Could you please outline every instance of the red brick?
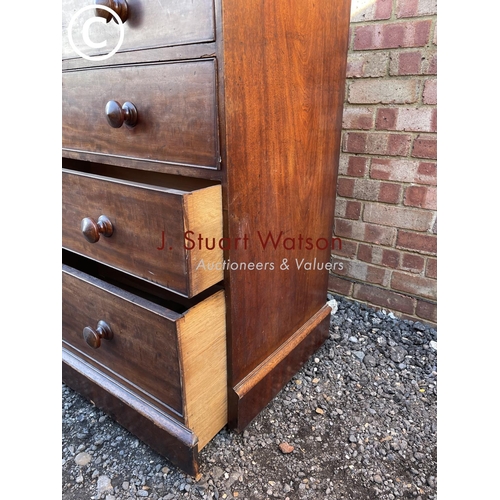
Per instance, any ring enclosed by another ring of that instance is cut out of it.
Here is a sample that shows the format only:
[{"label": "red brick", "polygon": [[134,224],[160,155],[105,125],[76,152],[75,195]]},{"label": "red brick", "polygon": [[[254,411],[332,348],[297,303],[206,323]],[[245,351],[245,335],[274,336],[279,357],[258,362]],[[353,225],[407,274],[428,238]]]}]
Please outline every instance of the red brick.
[{"label": "red brick", "polygon": [[392,246],[396,238],[396,228],[370,224],[365,224],[364,230],[365,228],[364,238],[358,238],[362,241],[375,244],[388,246]]},{"label": "red brick", "polygon": [[403,256],[401,267],[402,270],[418,273],[422,272],[424,268],[425,264],[425,260],[422,256],[408,253],[404,253]]},{"label": "red brick", "polygon": [[412,154],[413,157],[433,159],[437,159],[437,140],[435,136],[427,136],[419,135],[415,140],[413,145]]},{"label": "red brick", "polygon": [[406,156],[410,153],[411,135],[407,134],[391,133],[351,132],[344,133],[344,141],[343,152],[393,156]]},{"label": "red brick", "polygon": [[398,112],[398,108],[378,108],[376,116],[376,130],[395,130],[397,121]]},{"label": "red brick", "polygon": [[362,261],[371,263],[372,261],[372,253],[373,247],[365,244],[360,243],[358,247],[358,251],[357,255],[358,259]]},{"label": "red brick", "polygon": [[361,241],[367,243],[371,243],[388,246],[393,246],[396,240],[397,229],[392,227],[387,227],[364,223],[360,221],[347,220],[340,218],[335,218],[335,235],[339,237],[344,241],[344,238]]},{"label": "red brick", "polygon": [[396,10],[396,15],[398,18],[411,17],[433,15],[437,14],[437,0],[398,0]]},{"label": "red brick", "polygon": [[341,198],[337,197],[335,207],[335,216],[344,218],[349,219],[357,220],[360,218],[361,210],[361,203],[358,201],[348,200]]},{"label": "red brick", "polygon": [[352,293],[353,283],[350,281],[343,279],[332,274],[329,274],[328,281],[328,287],[329,291],[345,296],[351,296]]},{"label": "red brick", "polygon": [[353,192],[353,197],[360,200],[369,200],[374,201],[378,200],[380,187],[380,182],[375,180],[363,179],[356,179]]},{"label": "red brick", "polygon": [[402,187],[401,184],[381,182],[380,187],[378,201],[386,203],[398,203],[400,199]]},{"label": "red brick", "polygon": [[425,132],[434,132],[436,129],[435,114],[436,110],[433,108],[424,107],[422,108],[379,108],[377,111],[376,124],[376,128],[380,130],[410,131]]},{"label": "red brick", "polygon": [[437,304],[433,303],[422,300],[417,300],[417,303],[416,307],[415,312],[418,317],[428,321],[434,324],[438,323],[437,322]]},{"label": "red brick", "polygon": [[366,280],[368,283],[381,285],[384,286],[388,286],[390,278],[390,271],[378,267],[372,266],[367,266]]},{"label": "red brick", "polygon": [[366,79],[354,80],[350,82],[348,89],[348,102],[351,104],[407,104],[416,103],[419,97],[420,87],[420,82],[415,79],[381,78],[372,80]]},{"label": "red brick", "polygon": [[381,264],[387,267],[389,267],[394,269],[398,268],[400,259],[400,252],[399,252],[395,250],[383,249],[382,252],[382,259]]},{"label": "red brick", "polygon": [[357,0],[353,0],[351,4],[351,23],[358,22],[389,19],[392,13],[392,0],[378,0],[367,2],[364,0],[359,1]]},{"label": "red brick", "polygon": [[367,50],[382,49],[404,47],[422,47],[428,44],[431,26],[431,20],[420,20],[418,21],[397,22],[382,24],[371,24],[354,28],[354,50]]},{"label": "red brick", "polygon": [[374,111],[372,108],[348,107],[343,109],[343,121],[342,126],[344,130],[348,129],[367,130],[373,128],[374,120]]},{"label": "red brick", "polygon": [[347,175],[355,177],[363,177],[366,172],[368,163],[368,159],[365,157],[354,156],[350,156],[348,162],[347,171]]},{"label": "red brick", "polygon": [[345,197],[353,197],[354,183],[354,179],[345,178],[343,177],[339,177],[337,181],[337,192],[338,196]]},{"label": "red brick", "polygon": [[436,185],[437,179],[437,171],[435,163],[423,162],[417,160],[399,159],[383,159],[373,158],[370,174],[370,178],[400,182]]},{"label": "red brick", "polygon": [[334,223],[334,235],[343,238],[352,238],[353,232],[353,223],[352,221],[336,217]]},{"label": "red brick", "polygon": [[427,57],[423,62],[422,67],[423,73],[429,75],[437,75],[437,53],[435,50],[430,52],[429,53]]},{"label": "red brick", "polygon": [[349,219],[359,220],[361,212],[361,203],[357,201],[347,201],[346,208],[345,217]]},{"label": "red brick", "polygon": [[423,100],[424,104],[434,105],[437,104],[437,79],[433,78],[434,79],[429,79],[425,81],[423,93]]},{"label": "red brick", "polygon": [[436,280],[418,276],[410,275],[410,274],[397,271],[394,271],[392,275],[391,286],[393,289],[419,296],[432,299],[436,299],[437,295],[437,284]]},{"label": "red brick", "polygon": [[404,205],[434,210],[438,209],[437,208],[437,190],[435,187],[423,186],[408,186],[405,191],[404,201]]},{"label": "red brick", "polygon": [[413,314],[415,306],[415,299],[386,289],[364,284],[355,284],[353,296],[356,299],[364,301],[384,308],[409,314]]},{"label": "red brick", "polygon": [[340,249],[336,246],[332,251],[332,255],[343,256],[341,257],[352,258],[356,256],[357,252],[358,243],[354,241],[342,238],[342,248]]},{"label": "red brick", "polygon": [[422,60],[422,51],[417,51],[401,52],[397,51],[391,53],[389,70],[391,75],[395,76],[404,75],[416,75],[421,74]]},{"label": "red brick", "polygon": [[427,253],[436,254],[437,250],[437,239],[435,235],[425,234],[401,230],[399,229],[396,242],[396,247],[414,251]]},{"label": "red brick", "polygon": [[[426,270],[425,274],[427,277],[437,279],[437,259],[429,258],[427,260]],[[358,252],[359,254],[359,249]]]},{"label": "red brick", "polygon": [[347,60],[347,67],[346,74],[347,78],[356,78],[379,77],[386,76],[389,60],[389,52],[377,52],[348,53]]},{"label": "red brick", "polygon": [[366,203],[363,214],[363,221],[366,222],[407,229],[412,229],[418,231],[425,231],[429,229],[434,221],[434,214],[430,211],[399,207],[377,203]]}]

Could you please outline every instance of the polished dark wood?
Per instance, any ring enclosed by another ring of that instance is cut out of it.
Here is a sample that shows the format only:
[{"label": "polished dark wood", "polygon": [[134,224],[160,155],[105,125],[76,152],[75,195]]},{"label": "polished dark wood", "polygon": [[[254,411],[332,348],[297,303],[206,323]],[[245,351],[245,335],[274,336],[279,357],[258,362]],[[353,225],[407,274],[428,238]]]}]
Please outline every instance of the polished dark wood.
[{"label": "polished dark wood", "polygon": [[120,128],[124,124],[129,127],[132,128],[136,126],[138,119],[138,112],[133,103],[126,102],[122,105],[113,100],[107,103],[105,109],[106,118],[111,127],[116,128]]},{"label": "polished dark wood", "polygon": [[96,328],[94,329],[88,326],[83,329],[83,337],[86,343],[91,347],[95,349],[99,348],[101,345],[101,340],[111,340],[113,337],[113,333],[111,329],[108,324],[104,321],[100,320],[98,323]]},{"label": "polished dark wood", "polygon": [[[93,155],[94,161],[100,161],[108,156],[119,159],[121,164],[138,159],[153,164],[158,168],[164,165],[210,168],[215,169],[219,168],[216,98],[215,61],[207,59],[198,61],[97,68],[86,71],[63,72],[63,102],[62,135],[63,151]],[[106,104],[111,100],[133,102],[139,111],[140,120],[134,128],[110,128],[105,113]]]},{"label": "polished dark wood", "polygon": [[[119,17],[122,23],[126,22],[128,15],[128,5],[126,0],[94,0],[94,4],[97,6],[103,6],[107,7],[115,12]],[[94,11],[95,12],[95,16],[104,18],[109,23],[112,19],[116,22],[118,21],[114,17],[110,12],[100,8],[96,7]]]},{"label": "polished dark wood", "polygon": [[[66,185],[64,226],[78,227],[80,219],[106,213],[115,228],[114,235],[89,246],[79,230],[62,236],[69,253],[79,253],[78,259],[113,266],[113,286],[144,301],[143,294],[129,290],[128,284],[137,278],[159,302],[166,289],[182,295],[182,267],[172,267],[170,257],[158,263],[144,249],[148,236],[140,227],[166,228],[154,220],[170,217],[173,226],[190,211],[182,211],[161,191],[170,175],[220,182],[224,239],[233,243],[223,247],[226,266],[223,279],[225,303],[213,297],[219,313],[212,319],[205,300],[187,310],[198,318],[194,325],[178,320],[177,341],[184,324],[188,340],[177,356],[204,348],[213,325],[203,326],[208,318],[221,329],[213,338],[214,352],[222,352],[221,338],[227,338],[227,366],[219,367],[201,381],[192,379],[214,364],[202,352],[180,376],[180,387],[188,384],[195,393],[217,374],[227,376],[227,411],[205,435],[205,443],[224,423],[241,432],[303,365],[328,336],[330,313],[326,300],[335,199],[350,13],[350,0],[304,0],[294,1],[230,0],[200,1],[160,0],[156,2],[129,2],[129,18],[124,25],[125,43],[118,53],[105,62],[85,60],[63,50],[63,145],[64,166],[80,171]],[[81,334],[63,347],[75,360],[69,362],[77,390],[85,391],[86,381],[109,376],[111,383],[88,391],[113,413],[117,399],[123,402],[115,418],[125,417],[126,427],[142,436],[132,417],[142,420],[143,411],[136,403],[143,398],[154,408],[154,397],[170,420],[183,420],[166,395],[142,396],[144,381],[130,372],[130,382],[108,374],[114,358],[102,358],[120,335],[113,322],[99,312],[83,320],[84,326],[107,320],[115,336],[96,350],[86,346]],[[135,128],[110,128],[103,110],[109,101],[135,103],[139,118]],[[185,36],[182,25],[174,36],[165,23],[166,11],[177,8],[186,13],[197,9],[196,21],[191,18],[192,36]],[[195,448],[167,439],[168,445],[163,452],[181,462],[186,471],[197,469]],[[208,399],[201,398],[185,424],[191,430],[202,414],[212,414]],[[138,7],[157,16],[133,23]],[[164,432],[152,428],[144,440],[162,440]],[[148,318],[130,319],[137,330]],[[131,391],[132,396],[124,401],[120,386]],[[165,288],[164,280],[174,279],[178,284]],[[79,363],[87,365],[91,370],[74,370]],[[63,0],[75,10],[77,0]],[[147,365],[154,349],[141,359]],[[130,186],[143,191],[126,194]],[[207,11],[213,18],[205,25]],[[219,321],[225,310],[225,325]],[[155,283],[164,287],[154,292]]]},{"label": "polished dark wood", "polygon": [[[229,301],[228,314],[229,380],[230,390],[236,393],[230,397],[231,423],[240,430],[266,405],[275,390],[261,390],[252,400],[251,406],[238,404],[238,385],[262,363],[280,349],[295,333],[325,306],[328,274],[327,270],[306,270],[297,264],[301,262],[329,263],[340,142],[350,10],[349,1],[323,1],[311,0],[270,2],[247,1],[223,1],[221,8],[223,41],[219,47],[218,59],[222,80],[218,94],[225,104],[220,123],[223,131],[222,150],[226,234],[231,238],[248,236],[251,242],[246,250],[228,249],[225,257],[233,262],[273,262],[274,268],[257,273],[250,271],[227,272],[225,281]],[[298,243],[301,237],[321,242],[309,249]],[[281,235],[280,243],[276,247],[262,242],[270,233],[275,240]],[[283,385],[288,377],[277,373],[278,385]],[[308,348],[302,354],[303,362],[311,354]],[[275,384],[272,374],[265,380]]]},{"label": "polished dark wood", "polygon": [[[181,421],[184,409],[182,394],[180,358],[177,346],[177,331],[176,324],[183,316],[97,278],[63,265],[63,295],[62,320],[63,346],[68,350],[80,356],[87,363],[102,371],[112,378],[129,387],[151,402],[162,402],[162,409]],[[113,333],[113,338],[98,350],[89,345],[82,335],[83,329],[90,325],[97,325],[99,321],[105,321]]]},{"label": "polished dark wood", "polygon": [[185,472],[195,477],[199,477],[198,438],[194,433],[155,405],[143,399],[117,380],[105,376],[102,372],[86,362],[81,358],[63,347],[62,354],[62,371],[63,381],[70,387],[88,399],[94,404],[105,411],[116,421],[156,451],[169,459],[176,466]]},{"label": "polished dark wood", "polygon": [[91,243],[95,243],[99,241],[101,234],[106,237],[111,237],[113,233],[113,226],[111,221],[105,215],[101,215],[96,222],[93,218],[85,217],[81,222],[81,231],[86,240]]},{"label": "polished dark wood", "polygon": [[[126,21],[123,25],[124,32],[123,43],[119,50],[121,52],[185,44],[209,42],[214,40],[214,0],[160,0],[156,1],[132,0],[128,2],[128,16]],[[109,53],[118,42],[119,30],[116,23],[102,24],[96,22],[92,23],[90,38],[95,44],[104,41],[108,42],[105,47],[98,49],[93,49],[87,46],[82,39],[83,23],[95,15],[94,8],[76,17],[73,27],[72,33],[76,46],[89,56]],[[71,46],[68,39],[68,28],[71,20],[82,8],[93,4],[87,0],[62,0],[62,59],[78,57]]]},{"label": "polished dark wood", "polygon": [[[210,250],[191,248],[199,234],[211,243],[220,241],[222,234],[221,201],[220,186],[210,186],[198,189],[188,190],[188,182],[183,190],[133,182],[64,170],[62,176],[63,219],[62,226],[62,241],[63,247],[116,268],[185,296],[192,297],[223,279],[223,271],[199,267],[200,262],[222,263],[222,251],[218,245]],[[107,238],[99,238],[100,231],[86,215],[104,213],[112,228],[112,235]]]}]

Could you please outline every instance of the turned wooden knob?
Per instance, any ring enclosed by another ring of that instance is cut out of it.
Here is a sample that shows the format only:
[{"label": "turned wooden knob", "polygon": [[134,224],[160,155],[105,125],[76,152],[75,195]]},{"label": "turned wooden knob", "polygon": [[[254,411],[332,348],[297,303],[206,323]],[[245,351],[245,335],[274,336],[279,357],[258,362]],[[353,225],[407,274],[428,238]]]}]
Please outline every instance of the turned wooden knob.
[{"label": "turned wooden knob", "polygon": [[84,218],[81,222],[81,230],[84,236],[90,243],[94,243],[98,241],[102,233],[105,237],[110,237],[113,233],[113,226],[109,218],[104,215],[101,215],[96,222],[93,218]]},{"label": "turned wooden knob", "polygon": [[114,128],[120,128],[125,123],[129,127],[133,127],[137,124],[138,116],[137,108],[131,102],[125,102],[122,107],[118,102],[113,100],[108,102],[105,109],[106,117],[109,124]]},{"label": "turned wooden knob", "polygon": [[[115,12],[120,18],[123,23],[127,20],[128,14],[128,5],[126,0],[94,0],[94,5],[101,5],[109,8]],[[95,8],[95,16],[104,18],[108,22],[113,19],[117,22],[113,15],[109,12],[103,9]]]},{"label": "turned wooden knob", "polygon": [[83,337],[86,343],[91,347],[95,349],[99,348],[101,344],[101,339],[110,340],[113,338],[113,333],[109,325],[105,321],[99,321],[95,330],[88,326],[83,329]]}]

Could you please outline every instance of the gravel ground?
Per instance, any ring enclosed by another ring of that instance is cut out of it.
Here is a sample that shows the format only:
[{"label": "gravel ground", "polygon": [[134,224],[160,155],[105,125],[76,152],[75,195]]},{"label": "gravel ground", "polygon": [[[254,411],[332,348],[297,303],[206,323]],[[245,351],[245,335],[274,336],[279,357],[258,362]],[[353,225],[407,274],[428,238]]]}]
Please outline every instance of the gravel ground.
[{"label": "gravel ground", "polygon": [[62,496],[64,500],[119,500],[142,498],[157,500],[186,499],[309,499],[348,500],[437,499],[436,417],[437,413],[437,331],[421,323],[397,319],[392,314],[371,309],[335,296],[339,310],[332,316],[330,336],[324,345],[241,435],[224,429],[200,452],[202,478],[197,482],[185,475],[69,388],[63,385]]}]

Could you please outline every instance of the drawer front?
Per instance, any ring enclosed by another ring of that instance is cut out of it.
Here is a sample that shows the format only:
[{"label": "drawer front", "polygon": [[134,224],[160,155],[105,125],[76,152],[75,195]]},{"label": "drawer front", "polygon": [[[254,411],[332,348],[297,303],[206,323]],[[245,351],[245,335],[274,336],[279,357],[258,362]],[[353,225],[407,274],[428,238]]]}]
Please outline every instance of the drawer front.
[{"label": "drawer front", "polygon": [[[132,386],[149,399],[158,400],[166,404],[175,414],[182,415],[183,409],[181,376],[176,323],[182,316],[147,301],[98,279],[63,266],[63,305],[62,309],[63,323],[63,343],[77,351],[80,357],[127,386]],[[109,340],[102,340],[99,348],[91,348],[83,338],[83,331],[87,326],[95,331],[100,320],[106,322],[112,331],[113,337]]]},{"label": "drawer front", "polygon": [[[219,242],[222,235],[222,213],[221,190],[220,185],[185,191],[123,181],[65,170],[63,174],[63,247],[67,249],[121,270],[187,297],[192,297],[223,279],[222,260],[222,250],[217,247],[210,251],[211,246],[195,244],[197,235]],[[106,224],[98,223],[101,216],[106,217],[111,225],[111,236],[105,236]],[[87,228],[87,237],[82,232],[82,220]],[[93,236],[99,240],[91,243],[87,238]]]},{"label": "drawer front", "polygon": [[[63,88],[62,149],[85,154],[92,153],[97,156],[112,156],[115,160],[121,158],[126,166],[126,159],[152,161],[156,168],[164,164],[179,166],[189,166],[219,169],[215,79],[215,63],[213,59],[208,60],[118,67],[104,67],[82,71],[64,72],[62,78]],[[138,123],[132,128],[124,124],[119,128],[110,127],[106,117],[106,104],[114,100],[122,106],[127,101],[137,108]]]},{"label": "drawer front", "polygon": [[[139,0],[127,0],[127,18],[123,25],[123,42],[119,49],[120,51],[192,43],[207,42],[215,40],[214,19],[214,9],[213,0],[159,0],[155,1]],[[89,40],[96,44],[108,42],[103,48],[90,48],[84,38],[84,26],[87,21],[95,16],[93,8],[78,14],[81,9],[94,3],[90,1],[78,0],[62,0],[62,22],[63,26],[62,51],[63,59],[78,57],[69,41],[68,28],[73,17],[74,19],[71,29],[71,35],[75,46],[88,57],[100,54],[109,54],[119,41],[120,32],[117,24],[113,21],[107,24],[92,22],[88,31]],[[104,16],[107,11],[101,11]]]}]

